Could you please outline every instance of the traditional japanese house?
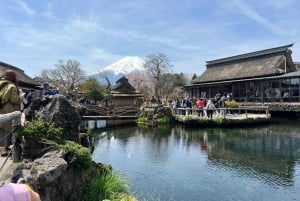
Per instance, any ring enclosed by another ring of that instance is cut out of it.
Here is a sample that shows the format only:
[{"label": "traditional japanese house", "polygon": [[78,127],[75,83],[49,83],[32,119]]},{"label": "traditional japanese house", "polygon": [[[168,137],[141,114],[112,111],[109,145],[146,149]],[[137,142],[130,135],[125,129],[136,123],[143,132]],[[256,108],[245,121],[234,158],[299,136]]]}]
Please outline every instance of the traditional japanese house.
[{"label": "traditional japanese house", "polygon": [[40,89],[40,84],[35,81],[27,75],[26,75],[22,69],[16,67],[6,63],[0,61],[0,75],[2,75],[2,72],[8,69],[14,70],[17,74],[17,78],[19,83],[19,86],[24,92],[29,91],[32,89]]},{"label": "traditional japanese house", "polygon": [[187,95],[198,98],[202,97],[207,98],[212,98],[217,94],[227,97],[231,97],[238,102],[299,102],[300,98],[299,94],[300,89],[299,85],[300,79],[299,63],[294,63],[292,59],[292,51],[289,49],[294,45],[292,44],[287,45],[259,51],[249,53],[210,61],[207,61],[205,72],[194,80],[191,85],[183,86]]},{"label": "traditional japanese house", "polygon": [[116,84],[112,89],[111,93],[112,99],[112,103],[114,106],[115,107],[123,107],[127,106],[132,107],[138,107],[141,103],[140,99],[144,96],[141,93],[137,92],[135,88],[129,83],[127,78],[124,76],[118,80],[117,79]]}]

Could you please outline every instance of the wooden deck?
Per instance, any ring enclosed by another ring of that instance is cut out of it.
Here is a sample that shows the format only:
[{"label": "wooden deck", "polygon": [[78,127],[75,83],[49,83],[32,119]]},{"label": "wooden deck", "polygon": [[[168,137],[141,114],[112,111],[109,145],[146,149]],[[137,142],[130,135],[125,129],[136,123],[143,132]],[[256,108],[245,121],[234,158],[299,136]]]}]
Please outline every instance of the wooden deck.
[{"label": "wooden deck", "polygon": [[[243,125],[268,123],[271,118],[268,107],[241,107],[232,109],[234,108],[229,109],[225,108],[220,108],[215,110],[212,119],[211,119],[206,116],[198,116],[198,110],[191,110],[184,108],[179,108],[175,116],[175,120],[180,123],[187,126],[206,126],[213,127],[224,126],[228,127],[232,126]],[[205,109],[204,112],[205,114]]]}]

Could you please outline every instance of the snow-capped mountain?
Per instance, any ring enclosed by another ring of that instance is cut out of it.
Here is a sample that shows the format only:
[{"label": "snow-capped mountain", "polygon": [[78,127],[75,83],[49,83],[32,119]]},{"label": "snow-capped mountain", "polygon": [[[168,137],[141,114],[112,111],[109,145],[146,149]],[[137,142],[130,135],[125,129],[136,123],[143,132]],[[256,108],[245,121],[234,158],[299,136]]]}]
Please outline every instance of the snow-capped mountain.
[{"label": "snow-capped mountain", "polygon": [[127,56],[110,65],[103,68],[98,69],[97,71],[90,74],[89,73],[89,77],[96,77],[99,82],[101,83],[105,82],[105,76],[114,84],[119,78],[125,75],[127,75],[131,73],[139,72],[143,72],[145,71],[144,67],[145,61],[142,59],[138,57],[134,56]]},{"label": "snow-capped mountain", "polygon": [[138,57],[134,57],[129,56],[125,57],[124,57],[118,61],[110,65],[105,67],[98,70],[98,74],[99,73],[107,71],[112,71],[116,74],[121,74],[119,73],[127,74],[136,71],[142,71],[146,70],[144,68],[145,61],[142,59]]}]

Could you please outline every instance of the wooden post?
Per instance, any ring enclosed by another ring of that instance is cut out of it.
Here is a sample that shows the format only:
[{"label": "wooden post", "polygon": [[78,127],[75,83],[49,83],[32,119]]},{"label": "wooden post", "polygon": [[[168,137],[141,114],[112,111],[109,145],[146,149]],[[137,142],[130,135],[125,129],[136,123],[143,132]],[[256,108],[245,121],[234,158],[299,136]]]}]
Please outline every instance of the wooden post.
[{"label": "wooden post", "polygon": [[[21,125],[21,113],[20,111],[16,111],[14,112],[5,114],[1,114],[0,117],[0,125],[9,121],[12,121],[12,128],[14,129]],[[19,162],[21,158],[21,152],[20,154],[21,148],[21,147],[17,139],[16,138],[16,130],[12,130],[12,139],[13,143],[11,147],[12,151],[12,156],[13,162]]]}]

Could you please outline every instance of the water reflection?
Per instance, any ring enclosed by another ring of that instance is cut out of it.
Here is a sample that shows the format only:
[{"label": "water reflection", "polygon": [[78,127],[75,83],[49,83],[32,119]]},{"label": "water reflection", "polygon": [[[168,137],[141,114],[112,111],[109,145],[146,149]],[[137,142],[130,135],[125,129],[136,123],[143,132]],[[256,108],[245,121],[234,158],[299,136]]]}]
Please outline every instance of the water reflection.
[{"label": "water reflection", "polygon": [[242,176],[245,172],[249,176],[265,178],[266,182],[273,183],[280,185],[293,185],[293,177],[295,170],[296,160],[299,159],[299,155],[300,139],[297,137],[291,138],[290,136],[284,135],[275,130],[274,131],[263,128],[259,129],[250,130],[236,130],[235,132],[224,130],[213,133],[212,131],[203,133],[203,139],[199,142],[203,150],[207,147],[207,152],[210,163],[212,165],[224,168],[233,168],[239,171],[242,171]]},{"label": "water reflection", "polygon": [[[141,197],[151,198],[154,194],[159,196],[161,200],[198,200],[200,195],[205,200],[233,200],[229,193],[234,193],[234,199],[251,200],[264,197],[264,200],[274,200],[275,195],[277,200],[288,199],[296,199],[300,183],[299,167],[300,163],[300,127],[297,122],[281,122],[259,127],[232,129],[197,129],[180,127],[144,128],[131,127],[127,128],[109,129],[104,132],[100,131],[97,134],[97,143],[93,157],[95,161],[110,163],[113,167],[129,176],[136,194]],[[249,194],[245,196],[247,190]]]}]

